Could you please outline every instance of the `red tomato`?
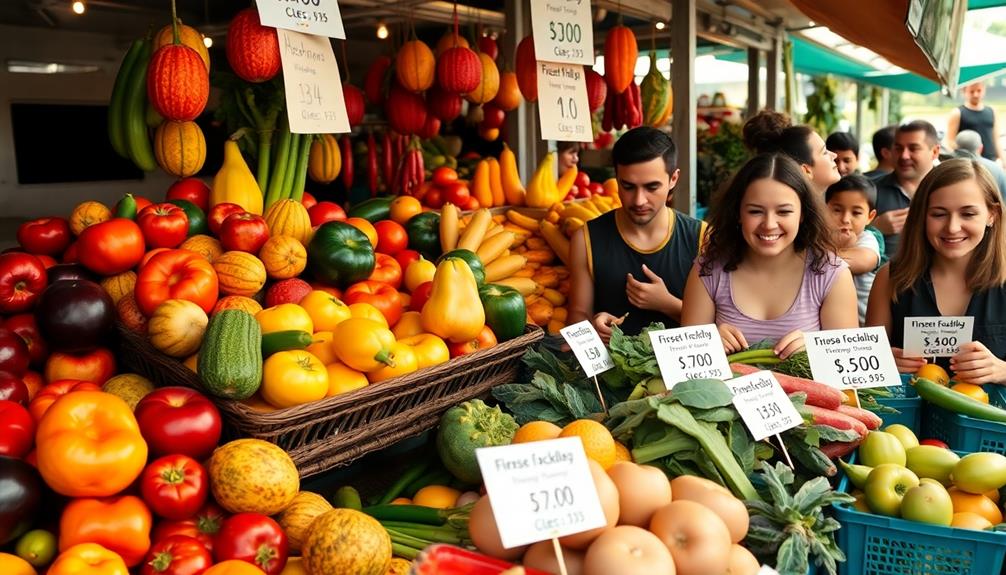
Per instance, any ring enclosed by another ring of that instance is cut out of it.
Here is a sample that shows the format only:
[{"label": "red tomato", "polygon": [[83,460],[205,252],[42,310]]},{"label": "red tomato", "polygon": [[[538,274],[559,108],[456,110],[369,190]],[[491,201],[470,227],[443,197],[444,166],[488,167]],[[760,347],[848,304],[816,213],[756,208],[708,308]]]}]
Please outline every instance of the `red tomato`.
[{"label": "red tomato", "polygon": [[940,447],[944,449],[949,449],[949,445],[941,440],[935,439],[929,438],[931,439],[924,439],[919,441],[919,445],[928,445],[933,446]]},{"label": "red tomato", "polygon": [[213,235],[219,236],[220,229],[223,223],[230,215],[245,212],[244,208],[237,204],[227,202],[214,205],[207,215],[208,226],[210,231]]},{"label": "red tomato", "polygon": [[34,398],[38,392],[45,384],[40,373],[33,371],[28,371],[23,375],[21,379],[28,391],[29,397],[29,401]]},{"label": "red tomato", "polygon": [[68,393],[79,391],[100,391],[100,386],[90,382],[70,379],[53,381],[41,389],[32,400],[29,404],[28,410],[35,422],[40,421],[42,417],[49,408],[55,401]]},{"label": "red tomato", "polygon": [[399,264],[401,270],[407,270],[409,265],[413,262],[419,260],[421,256],[417,250],[405,249],[395,254],[394,257]]},{"label": "red tomato", "polygon": [[30,353],[28,348],[21,337],[17,333],[5,327],[0,329],[0,371],[7,371],[20,378],[28,369],[30,362]]},{"label": "red tomato", "polygon": [[73,379],[92,382],[100,386],[115,373],[116,364],[114,356],[111,351],[105,348],[99,348],[91,352],[83,354],[72,354],[60,352],[54,352],[47,358],[44,369],[44,377],[46,382],[52,382],[65,379]]},{"label": "red tomato", "polygon": [[464,182],[455,182],[450,184],[446,185],[441,188],[443,195],[444,201],[460,207],[467,205],[469,198],[471,197],[470,190]]},{"label": "red tomato", "polygon": [[27,347],[31,364],[38,366],[43,364],[48,354],[48,349],[40,333],[34,314],[27,313],[10,316],[4,324],[4,328],[15,332],[24,342]]},{"label": "red tomato", "polygon": [[302,195],[301,204],[307,209],[309,209],[318,203],[317,199],[311,194],[305,191]]},{"label": "red tomato", "polygon": [[391,220],[382,220],[375,223],[374,227],[378,235],[378,241],[375,251],[381,253],[393,256],[408,247],[408,234],[405,228],[400,224]]},{"label": "red tomato", "polygon": [[465,205],[459,206],[459,208],[465,211],[471,211],[478,210],[481,206],[477,199],[473,196],[469,196]]},{"label": "red tomato", "polygon": [[237,214],[232,214],[226,218],[220,228],[219,235],[222,246],[227,251],[237,250],[257,254],[269,237],[269,228],[262,216],[245,212]]},{"label": "red tomato", "polygon": [[590,180],[589,176],[586,172],[582,171],[578,171],[573,183],[581,188],[586,188],[590,185]]},{"label": "red tomato", "polygon": [[444,203],[443,195],[440,189],[433,187],[424,195],[422,201],[427,206],[434,209],[440,209]]},{"label": "red tomato", "polygon": [[35,423],[26,408],[19,404],[8,400],[0,400],[0,455],[21,459],[30,452],[34,441],[35,429]]},{"label": "red tomato", "polygon": [[89,226],[80,235],[77,242],[77,255],[81,263],[89,269],[101,275],[108,276],[124,272],[136,266],[142,260],[145,250],[143,232],[134,221],[123,218],[117,218]]},{"label": "red tomato", "polygon": [[390,285],[377,281],[365,280],[352,285],[345,291],[343,301],[348,305],[361,302],[370,304],[377,308],[384,316],[390,326],[394,326],[403,313],[401,300],[396,289]]},{"label": "red tomato", "polygon": [[192,517],[182,520],[163,520],[156,523],[151,535],[151,541],[156,543],[174,535],[185,535],[197,539],[206,549],[212,553],[214,545],[214,539],[220,528],[226,516],[224,510],[212,501],[208,501],[201,510]]},{"label": "red tomato", "polygon": [[397,290],[400,286],[402,281],[402,269],[397,260],[389,255],[382,253],[375,253],[375,268],[368,280],[384,283],[392,287]]},{"label": "red tomato", "polygon": [[602,184],[597,182],[591,182],[588,186],[591,196],[598,195],[604,195],[604,188]]},{"label": "red tomato", "polygon": [[412,311],[421,311],[427,300],[429,299],[432,287],[432,281],[428,281],[419,285],[411,294],[409,309]]},{"label": "red tomato", "polygon": [[154,543],[145,558],[139,575],[199,575],[206,571],[213,564],[212,555],[200,540],[194,537],[179,534],[169,536]]},{"label": "red tomato", "polygon": [[163,387],[141,398],[134,411],[142,435],[146,441],[152,455],[183,454],[200,461],[208,457],[216,447],[221,435],[221,417],[215,405],[203,395],[192,389],[181,387]]},{"label": "red tomato", "polygon": [[170,248],[154,248],[146,253],[143,257],[140,263],[139,268],[143,268],[155,255],[165,252],[170,251]]},{"label": "red tomato", "polygon": [[29,399],[29,391],[27,386],[21,378],[7,371],[0,371],[0,400],[8,400],[23,406],[27,406]]},{"label": "red tomato", "polygon": [[336,203],[327,201],[322,201],[308,208],[308,212],[312,226],[316,227],[330,221],[344,221],[348,218],[344,209]]},{"label": "red tomato", "polygon": [[199,511],[205,504],[208,494],[208,482],[206,470],[194,459],[185,455],[175,454],[161,457],[148,465],[140,476],[140,491],[144,500],[155,514],[165,518],[178,520],[190,517]]},{"label": "red tomato", "polygon": [[145,316],[150,317],[158,305],[169,299],[182,299],[195,303],[209,314],[218,299],[218,284],[217,275],[211,264],[202,255],[185,250],[170,250],[155,255],[140,269],[134,291],[134,295],[139,309]]},{"label": "red tomato", "polygon": [[475,339],[458,343],[448,341],[448,346],[451,358],[472,353],[479,350],[491,347],[497,344],[497,339],[490,327],[485,325]]},{"label": "red tomato", "polygon": [[433,170],[431,179],[434,184],[438,186],[446,186],[454,183],[458,181],[458,174],[454,169],[446,166],[442,166]]},{"label": "red tomato", "polygon": [[48,217],[35,219],[22,223],[17,230],[17,242],[29,253],[39,255],[48,255],[53,256],[62,254],[71,243],[72,235],[67,219],[60,217]]},{"label": "red tomato", "polygon": [[191,202],[200,208],[205,214],[209,209],[209,201],[210,187],[200,179],[191,177],[178,180],[170,186],[166,194],[165,201],[170,201],[176,199],[183,199]]},{"label": "red tomato", "polygon": [[[75,263],[79,262],[79,255],[78,253],[79,249],[78,242],[74,241],[68,247],[64,252],[62,256],[60,261],[63,263]],[[140,236],[142,240],[142,232]]]},{"label": "red tomato", "polygon": [[34,305],[38,297],[47,285],[47,274],[45,266],[41,260],[31,254],[20,252],[10,252],[0,254],[0,313],[18,313],[30,310]]},{"label": "red tomato", "polygon": [[47,271],[51,267],[58,264],[57,260],[49,255],[39,254],[34,256],[42,262]]},{"label": "red tomato", "polygon": [[189,224],[187,215],[181,207],[168,203],[154,204],[144,208],[138,213],[136,221],[140,227],[147,245],[154,248],[160,247],[171,248],[179,246],[187,237]]},{"label": "red tomato", "polygon": [[214,547],[214,556],[217,562],[234,559],[241,560],[254,564],[268,575],[278,575],[284,568],[288,555],[288,543],[286,535],[277,522],[267,516],[256,513],[239,513],[225,520],[217,535]]}]

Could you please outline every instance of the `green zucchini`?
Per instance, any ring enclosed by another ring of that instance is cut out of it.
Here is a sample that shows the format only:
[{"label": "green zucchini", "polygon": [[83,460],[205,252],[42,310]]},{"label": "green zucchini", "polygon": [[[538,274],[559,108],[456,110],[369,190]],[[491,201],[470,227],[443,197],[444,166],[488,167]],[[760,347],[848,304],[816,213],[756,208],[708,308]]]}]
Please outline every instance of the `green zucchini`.
[{"label": "green zucchini", "polygon": [[298,330],[285,330],[262,335],[262,344],[261,346],[263,359],[278,352],[291,350],[304,349],[314,342],[312,335],[304,331]]},{"label": "green zucchini", "polygon": [[958,414],[994,422],[1006,423],[1006,410],[978,401],[962,393],[957,392],[924,378],[916,378],[914,384],[918,395],[928,402],[932,404]]},{"label": "green zucchini", "polygon": [[338,508],[348,508],[358,511],[362,511],[362,502],[358,492],[353,486],[341,486],[334,494],[332,498],[333,507]]},{"label": "green zucchini", "polygon": [[215,314],[210,320],[200,348],[197,369],[206,390],[214,396],[240,400],[252,396],[259,388],[262,378],[262,338],[260,326],[252,315],[242,310],[230,309]]},{"label": "green zucchini", "polygon": [[393,196],[372,198],[353,205],[348,211],[348,217],[359,217],[367,220],[373,223],[390,217],[390,206]]}]

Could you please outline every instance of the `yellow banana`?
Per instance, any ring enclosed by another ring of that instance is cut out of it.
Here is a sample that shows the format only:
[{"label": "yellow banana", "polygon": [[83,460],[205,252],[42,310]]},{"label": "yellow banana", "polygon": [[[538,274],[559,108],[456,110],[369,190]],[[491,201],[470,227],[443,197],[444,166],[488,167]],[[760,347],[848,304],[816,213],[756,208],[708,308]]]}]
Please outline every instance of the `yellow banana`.
[{"label": "yellow banana", "polygon": [[541,234],[552,249],[564,264],[569,265],[570,245],[570,241],[553,222],[543,221],[540,227]]},{"label": "yellow banana", "polygon": [[487,230],[492,220],[492,213],[486,208],[481,208],[473,214],[471,222],[465,229],[458,241],[457,249],[466,249],[470,251],[475,252],[481,244]]},{"label": "yellow banana", "polygon": [[472,180],[471,193],[476,199],[481,207],[489,208],[493,206],[493,196],[490,183],[490,167],[487,160],[480,160],[477,165]]},{"label": "yellow banana", "polygon": [[600,214],[593,211],[580,204],[572,204],[564,209],[560,214],[560,219],[577,218],[584,221],[588,221],[599,216]]},{"label": "yellow banana", "polygon": [[562,201],[570,191],[576,179],[578,172],[577,166],[573,166],[561,176],[556,184],[556,201]]},{"label": "yellow banana", "polygon": [[507,211],[506,216],[511,223],[532,232],[538,230],[539,224],[538,220],[537,220],[512,209]]}]

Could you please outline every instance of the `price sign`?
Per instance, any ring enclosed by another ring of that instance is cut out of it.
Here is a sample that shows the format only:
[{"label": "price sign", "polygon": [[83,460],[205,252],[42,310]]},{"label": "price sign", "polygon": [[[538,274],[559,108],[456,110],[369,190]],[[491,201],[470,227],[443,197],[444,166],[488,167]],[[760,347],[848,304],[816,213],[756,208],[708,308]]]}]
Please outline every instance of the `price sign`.
[{"label": "price sign", "polygon": [[542,139],[550,140],[589,142],[593,140],[590,111],[587,96],[584,69],[579,65],[556,64],[537,61],[538,108]]},{"label": "price sign", "polygon": [[729,379],[732,375],[719,333],[715,325],[706,325],[669,329],[649,332],[651,342],[665,385],[670,389],[678,382],[693,379],[712,378],[724,380]]},{"label": "price sign", "polygon": [[779,575],[778,571],[771,567],[767,565],[763,565],[755,575]]},{"label": "price sign", "polygon": [[904,355],[911,357],[949,357],[957,354],[961,345],[973,341],[973,334],[974,318],[962,316],[906,317],[904,321]]},{"label": "price sign", "polygon": [[598,335],[590,321],[585,320],[561,329],[560,333],[569,345],[584,371],[587,377],[592,377],[597,374],[613,369],[614,365],[606,347]]},{"label": "price sign", "polygon": [[784,390],[770,371],[761,371],[726,381],[734,394],[733,403],[753,438],[757,441],[801,425],[803,420]]},{"label": "price sign", "polygon": [[350,131],[338,65],[329,38],[280,29],[278,33],[290,129],[292,133],[307,134],[334,133],[345,133]]},{"label": "price sign", "polygon": [[347,39],[337,0],[259,0],[256,4],[262,26],[267,26],[321,36]]},{"label": "price sign", "polygon": [[532,31],[535,41],[535,58],[539,61],[573,64],[594,65],[592,12],[590,2],[583,0],[531,0],[531,11]]},{"label": "price sign", "polygon": [[503,546],[511,548],[584,531],[605,525],[606,521],[581,442],[577,437],[476,449],[476,455],[490,499]]},{"label": "price sign", "polygon": [[816,380],[840,389],[856,389],[900,385],[901,381],[894,358],[892,354],[885,329],[881,327],[831,330],[805,333],[804,339],[812,373]]}]

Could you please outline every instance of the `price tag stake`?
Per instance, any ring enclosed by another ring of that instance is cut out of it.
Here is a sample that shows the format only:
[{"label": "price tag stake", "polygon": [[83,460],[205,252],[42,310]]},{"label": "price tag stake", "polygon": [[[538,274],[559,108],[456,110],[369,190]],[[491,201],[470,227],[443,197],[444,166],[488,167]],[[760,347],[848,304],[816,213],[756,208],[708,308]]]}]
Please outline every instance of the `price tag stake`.
[{"label": "price tag stake", "polygon": [[734,394],[733,403],[746,427],[757,442],[774,435],[779,443],[788,464],[792,468],[793,464],[780,435],[784,431],[797,427],[803,423],[802,418],[781,386],[770,371],[760,371],[725,382]]}]

